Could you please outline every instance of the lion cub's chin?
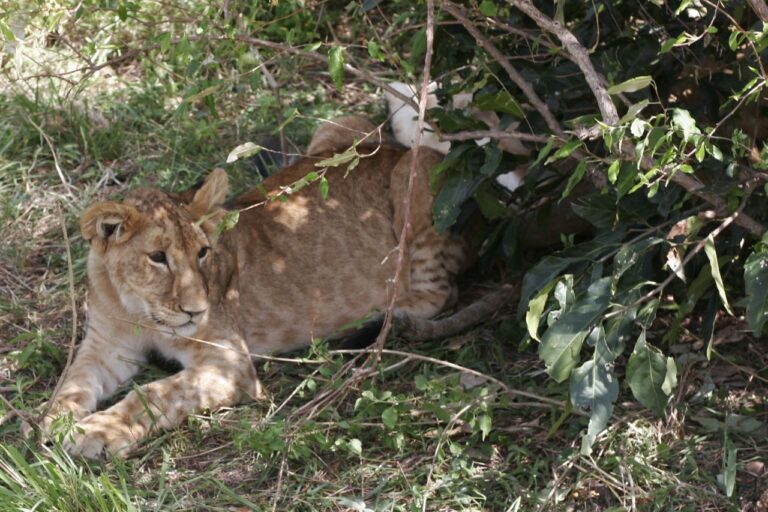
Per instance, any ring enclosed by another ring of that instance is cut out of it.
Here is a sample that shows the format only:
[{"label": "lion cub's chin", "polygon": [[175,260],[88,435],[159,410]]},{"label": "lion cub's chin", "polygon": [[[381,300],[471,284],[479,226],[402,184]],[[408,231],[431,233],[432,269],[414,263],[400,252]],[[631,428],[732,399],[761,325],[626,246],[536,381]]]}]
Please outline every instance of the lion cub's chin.
[{"label": "lion cub's chin", "polygon": [[182,324],[174,325],[169,322],[164,321],[154,318],[156,331],[165,334],[178,337],[194,338],[200,328],[201,322],[191,320]]},{"label": "lion cub's chin", "polygon": [[166,328],[172,330],[170,332],[178,337],[193,338],[196,336],[198,331],[200,327],[199,323],[191,321],[187,323],[179,326],[172,327],[168,326]]}]

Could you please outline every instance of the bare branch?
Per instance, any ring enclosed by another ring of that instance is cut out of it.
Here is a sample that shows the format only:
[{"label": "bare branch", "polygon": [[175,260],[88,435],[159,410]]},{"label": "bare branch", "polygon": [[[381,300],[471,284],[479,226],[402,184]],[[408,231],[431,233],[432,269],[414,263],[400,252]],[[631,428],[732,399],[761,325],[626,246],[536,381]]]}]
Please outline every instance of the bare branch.
[{"label": "bare branch", "polygon": [[449,1],[444,1],[442,4],[443,9],[455,17],[474,38],[482,48],[498,62],[507,73],[510,78],[520,89],[529,101],[544,119],[547,125],[552,132],[559,136],[564,137],[565,135],[560,125],[550,110],[537,94],[534,90],[530,83],[525,80],[515,68],[511,65],[509,61],[493,43],[475,27],[473,23],[468,19],[459,6]]},{"label": "bare branch", "polygon": [[580,68],[597,101],[604,122],[610,125],[616,124],[619,119],[617,111],[604,85],[604,81],[594,67],[585,48],[579,42],[573,34],[559,23],[546,16],[527,0],[507,0],[508,3],[526,14],[543,30],[554,34],[562,43],[572,61]]},{"label": "bare branch", "polygon": [[485,138],[500,139],[515,139],[532,142],[542,143],[546,143],[550,141],[551,137],[544,135],[530,134],[517,131],[487,130],[475,130],[448,134],[444,133],[440,135],[441,140],[454,141],[476,140]]},{"label": "bare branch", "polygon": [[762,22],[768,22],[768,5],[762,0],[747,0],[752,9]]}]

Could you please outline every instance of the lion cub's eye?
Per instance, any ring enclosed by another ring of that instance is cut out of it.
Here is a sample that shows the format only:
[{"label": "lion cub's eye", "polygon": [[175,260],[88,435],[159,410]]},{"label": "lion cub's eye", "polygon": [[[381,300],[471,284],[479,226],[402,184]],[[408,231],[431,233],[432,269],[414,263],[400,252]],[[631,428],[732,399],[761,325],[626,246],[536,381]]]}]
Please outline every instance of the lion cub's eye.
[{"label": "lion cub's eye", "polygon": [[198,253],[198,258],[201,259],[205,258],[205,257],[208,253],[210,248],[206,246],[205,246],[201,248]]},{"label": "lion cub's eye", "polygon": [[148,256],[150,260],[156,263],[164,264],[167,263],[167,260],[165,252],[161,251],[157,251],[152,253]]}]

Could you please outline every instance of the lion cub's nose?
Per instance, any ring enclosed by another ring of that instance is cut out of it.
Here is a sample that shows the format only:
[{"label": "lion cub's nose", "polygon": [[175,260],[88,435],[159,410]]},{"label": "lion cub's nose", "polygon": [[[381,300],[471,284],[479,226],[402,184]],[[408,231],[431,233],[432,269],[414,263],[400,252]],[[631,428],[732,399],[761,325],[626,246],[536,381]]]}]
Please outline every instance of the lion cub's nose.
[{"label": "lion cub's nose", "polygon": [[179,306],[182,312],[186,313],[193,319],[202,315],[208,310],[207,306],[200,305],[195,307],[191,307]]}]

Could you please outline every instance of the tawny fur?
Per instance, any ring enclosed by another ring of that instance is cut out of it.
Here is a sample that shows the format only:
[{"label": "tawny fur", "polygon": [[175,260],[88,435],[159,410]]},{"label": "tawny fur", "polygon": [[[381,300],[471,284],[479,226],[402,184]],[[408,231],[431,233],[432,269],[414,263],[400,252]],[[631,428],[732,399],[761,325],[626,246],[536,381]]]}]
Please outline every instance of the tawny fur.
[{"label": "tawny fur", "polygon": [[[54,417],[71,412],[78,423],[65,444],[69,452],[95,458],[107,451],[124,457],[155,429],[177,427],[193,411],[222,408],[264,395],[249,354],[265,354],[305,347],[315,338],[329,336],[342,326],[384,308],[394,286],[398,239],[402,229],[411,151],[394,146],[369,146],[362,153],[371,153],[349,174],[344,166],[326,171],[330,192],[324,200],[315,185],[261,206],[250,207],[266,199],[255,189],[236,199],[231,207],[242,209],[235,229],[216,235],[228,186],[225,171],[215,170],[187,204],[158,190],[139,190],[123,201],[92,205],[80,221],[83,235],[91,244],[88,260],[89,292],[88,326],[83,342],[45,421],[48,428]],[[398,312],[425,319],[442,311],[456,296],[454,277],[464,263],[463,243],[450,236],[438,235],[432,224],[433,197],[428,184],[428,170],[442,158],[437,152],[421,147],[403,278],[399,286]],[[278,191],[315,170],[317,161],[343,149],[372,125],[359,118],[346,118],[321,128],[309,147],[314,155],[280,171],[262,184],[269,193]],[[99,402],[136,374],[151,349],[180,362],[184,369],[176,375],[144,385],[107,409],[95,412]]]}]

